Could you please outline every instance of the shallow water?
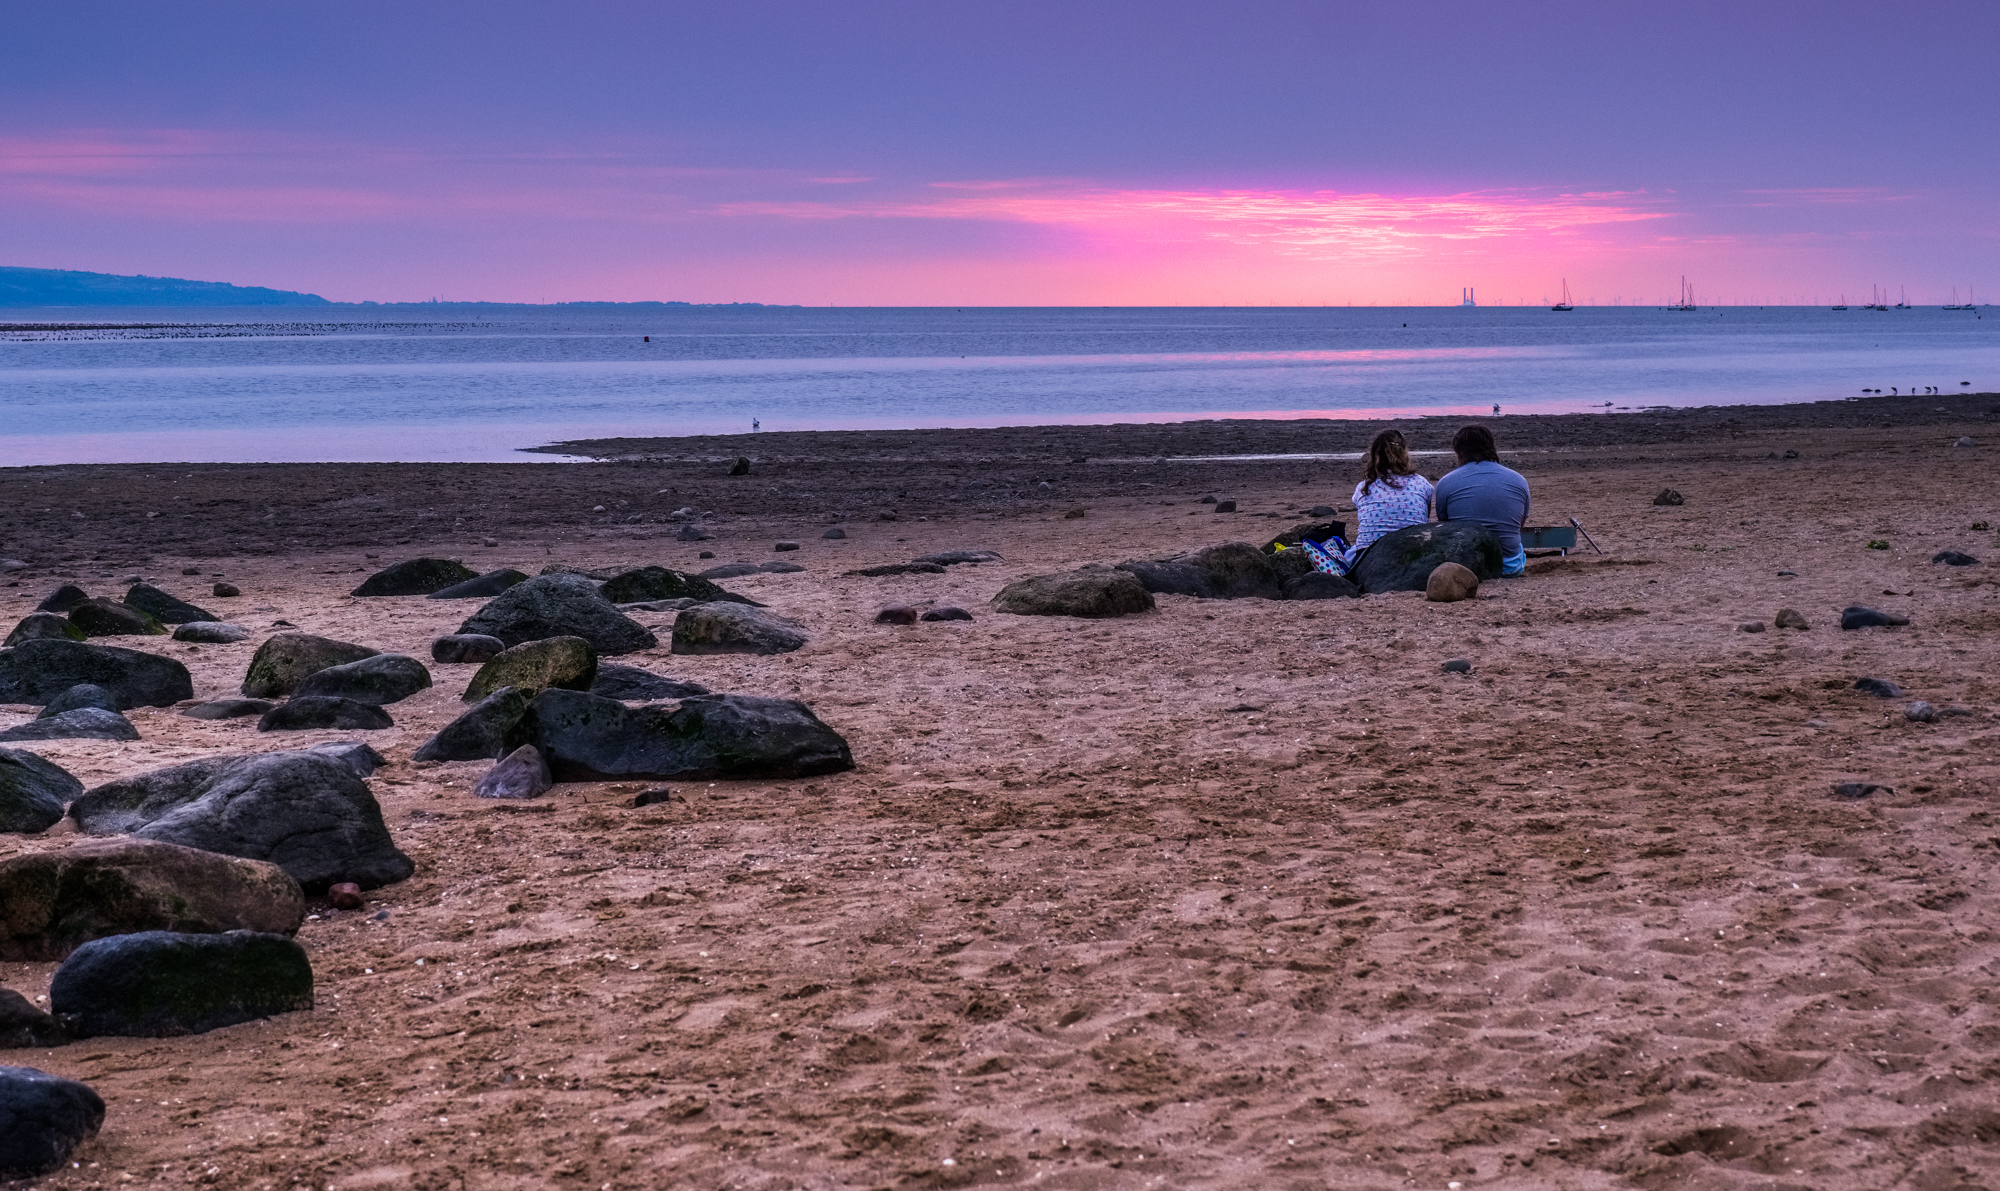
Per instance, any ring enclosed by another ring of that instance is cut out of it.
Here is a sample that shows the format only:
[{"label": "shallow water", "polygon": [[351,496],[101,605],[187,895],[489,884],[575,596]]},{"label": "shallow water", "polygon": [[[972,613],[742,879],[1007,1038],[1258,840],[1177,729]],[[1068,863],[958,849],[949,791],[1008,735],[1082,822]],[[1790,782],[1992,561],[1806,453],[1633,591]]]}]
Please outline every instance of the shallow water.
[{"label": "shallow water", "polygon": [[1982,312],[1729,308],[1693,312],[1597,307],[1559,313],[1540,308],[903,309],[697,308],[580,311],[444,306],[375,308],[0,311],[0,464],[136,461],[464,461],[557,459],[517,452],[547,442],[594,437],[776,430],[1168,421],[1208,417],[1366,417],[1418,413],[1571,412],[1639,407],[1807,401],[1934,385],[1943,393],[2000,389],[2000,316],[1988,326]]}]

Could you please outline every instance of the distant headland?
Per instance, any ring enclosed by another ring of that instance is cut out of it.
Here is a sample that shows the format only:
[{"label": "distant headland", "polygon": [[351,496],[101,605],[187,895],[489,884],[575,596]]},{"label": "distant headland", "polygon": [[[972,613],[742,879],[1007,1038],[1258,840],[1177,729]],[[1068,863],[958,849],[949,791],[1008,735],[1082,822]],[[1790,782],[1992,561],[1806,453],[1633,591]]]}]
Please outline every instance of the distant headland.
[{"label": "distant headland", "polygon": [[439,305],[489,307],[544,305],[567,308],[586,307],[657,308],[706,306],[761,307],[764,303],[731,303],[709,304],[680,301],[606,302],[581,301],[544,304],[486,302],[333,302],[315,294],[217,282],[137,275],[129,276],[78,271],[0,266],[0,308],[27,307],[400,307]]}]

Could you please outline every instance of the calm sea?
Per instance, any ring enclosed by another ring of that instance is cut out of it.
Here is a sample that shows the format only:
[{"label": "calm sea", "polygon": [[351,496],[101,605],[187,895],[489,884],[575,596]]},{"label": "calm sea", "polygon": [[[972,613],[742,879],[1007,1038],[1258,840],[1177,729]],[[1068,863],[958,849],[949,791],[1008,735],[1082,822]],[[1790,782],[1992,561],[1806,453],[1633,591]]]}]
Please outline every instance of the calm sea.
[{"label": "calm sea", "polygon": [[1800,402],[1933,386],[1945,393],[2000,390],[2000,314],[1989,323],[1980,311],[1726,308],[1686,312],[1633,308],[1500,308],[834,309],[716,308],[572,311],[439,305],[389,309],[0,310],[0,464],[135,461],[472,461],[553,459],[520,448],[581,437],[835,428],[891,428],[1185,420],[1215,417],[1379,417],[1387,414],[1600,411],[1649,406]]}]

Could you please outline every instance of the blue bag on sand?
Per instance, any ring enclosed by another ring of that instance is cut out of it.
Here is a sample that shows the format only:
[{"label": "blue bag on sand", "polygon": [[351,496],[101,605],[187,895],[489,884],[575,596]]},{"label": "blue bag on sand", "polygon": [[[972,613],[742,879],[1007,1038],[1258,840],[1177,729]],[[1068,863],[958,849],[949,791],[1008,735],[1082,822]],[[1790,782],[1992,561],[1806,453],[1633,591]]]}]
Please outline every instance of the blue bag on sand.
[{"label": "blue bag on sand", "polygon": [[[1301,544],[1317,571],[1341,577],[1346,577],[1347,569],[1339,557],[1345,551],[1345,543],[1338,537],[1328,538],[1324,544],[1316,544],[1308,540],[1302,540]],[[1331,553],[1327,547],[1332,547]]]}]

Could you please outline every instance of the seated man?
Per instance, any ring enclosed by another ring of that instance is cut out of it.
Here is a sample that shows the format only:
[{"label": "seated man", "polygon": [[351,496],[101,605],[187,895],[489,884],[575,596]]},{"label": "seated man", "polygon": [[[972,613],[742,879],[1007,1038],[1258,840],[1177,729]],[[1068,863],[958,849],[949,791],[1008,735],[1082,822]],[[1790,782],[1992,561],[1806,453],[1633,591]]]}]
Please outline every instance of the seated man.
[{"label": "seated man", "polygon": [[1519,575],[1525,571],[1526,557],[1519,532],[1530,512],[1530,489],[1524,477],[1499,463],[1493,433],[1482,425],[1468,425],[1459,430],[1451,442],[1460,464],[1436,483],[1436,509],[1440,521],[1460,520],[1477,522],[1492,531],[1501,543],[1504,575]]}]

